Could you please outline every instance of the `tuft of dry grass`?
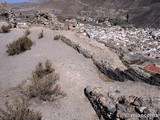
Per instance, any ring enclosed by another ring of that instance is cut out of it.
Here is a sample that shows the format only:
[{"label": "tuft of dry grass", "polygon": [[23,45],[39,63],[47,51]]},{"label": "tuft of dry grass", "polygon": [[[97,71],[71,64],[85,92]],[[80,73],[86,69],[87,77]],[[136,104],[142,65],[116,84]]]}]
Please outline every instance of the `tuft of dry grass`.
[{"label": "tuft of dry grass", "polygon": [[60,40],[61,39],[61,35],[56,35],[54,38],[54,40]]},{"label": "tuft of dry grass", "polygon": [[29,38],[26,36],[19,38],[18,40],[14,41],[11,43],[7,45],[7,49],[6,52],[10,55],[20,54],[21,53],[27,50],[30,50],[32,45],[33,45],[33,43],[30,38]]},{"label": "tuft of dry grass", "polygon": [[40,39],[44,37],[43,29],[38,35],[38,39]]},{"label": "tuft of dry grass", "polygon": [[25,32],[25,36],[31,35],[29,34],[31,33],[29,29],[28,28]]},{"label": "tuft of dry grass", "polygon": [[48,60],[47,60],[44,65],[42,63],[38,63],[38,65],[37,65],[35,70],[32,73],[31,83],[28,88],[26,92],[27,96],[29,96],[29,98],[37,98],[44,101],[53,101],[59,97],[62,96],[66,95],[61,91],[61,90],[60,86],[57,84],[56,83],[59,78],[59,75],[55,73],[55,69],[52,66],[51,62]]},{"label": "tuft of dry grass", "polygon": [[5,104],[5,110],[1,108],[0,109],[0,120],[41,120],[42,118],[41,113],[39,112],[34,112],[33,110],[29,109],[29,103],[23,98],[17,98],[19,99],[15,99],[10,103],[7,101]]},{"label": "tuft of dry grass", "polygon": [[1,32],[3,33],[7,33],[11,31],[10,30],[12,27],[10,23],[9,25],[5,26],[7,25],[3,25],[1,28]]}]

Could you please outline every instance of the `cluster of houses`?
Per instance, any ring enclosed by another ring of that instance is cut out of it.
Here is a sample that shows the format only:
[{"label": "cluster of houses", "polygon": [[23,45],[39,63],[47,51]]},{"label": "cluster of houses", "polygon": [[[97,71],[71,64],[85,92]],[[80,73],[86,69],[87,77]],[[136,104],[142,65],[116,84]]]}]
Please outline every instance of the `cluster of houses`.
[{"label": "cluster of houses", "polygon": [[88,37],[96,39],[98,41],[104,42],[114,46],[128,51],[125,52],[130,52],[133,54],[139,53],[148,57],[157,58],[155,59],[160,59],[160,37],[159,39],[160,33],[160,29],[155,30],[157,29],[148,28],[144,29],[140,28],[123,28],[119,26],[104,27],[100,26],[93,26],[89,24],[85,24],[79,23],[76,28],[76,31],[81,34],[83,35],[87,35]]},{"label": "cluster of houses", "polygon": [[153,73],[160,73],[160,34],[160,29],[146,28],[147,29],[137,28],[123,28],[119,26],[110,26],[106,27],[98,26],[93,26],[89,24],[85,24],[79,23],[76,27],[76,31],[77,33],[82,35],[87,36],[90,38],[93,38],[98,41],[102,42],[111,46],[114,46],[114,48],[122,49],[127,53],[134,55],[135,54],[139,54],[145,57],[149,58],[154,59],[159,62],[153,63],[149,63],[144,65],[143,68],[144,69]]}]

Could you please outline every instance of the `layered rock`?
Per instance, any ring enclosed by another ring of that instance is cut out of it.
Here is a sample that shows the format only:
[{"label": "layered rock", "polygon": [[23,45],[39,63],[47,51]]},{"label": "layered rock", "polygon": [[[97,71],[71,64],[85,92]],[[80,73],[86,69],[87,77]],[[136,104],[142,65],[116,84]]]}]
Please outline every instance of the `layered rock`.
[{"label": "layered rock", "polygon": [[137,67],[127,67],[122,63],[120,59],[114,52],[110,51],[107,47],[100,43],[96,41],[88,39],[86,40],[79,38],[81,37],[76,36],[73,34],[69,34],[65,33],[61,38],[62,41],[75,49],[80,53],[82,53],[85,57],[90,58],[91,58],[93,62],[97,67],[100,71],[109,77],[114,80],[121,81],[129,80],[136,81],[142,81],[151,84],[159,86],[160,84],[160,74],[155,74],[157,75],[153,76],[150,74],[145,72]]},{"label": "layered rock", "polygon": [[133,95],[131,96],[125,95],[119,91],[118,90],[114,91],[105,91],[100,88],[89,86],[85,88],[84,92],[86,96],[90,102],[97,114],[100,120],[159,120],[160,118],[160,109],[159,98],[149,98],[151,97],[146,98],[134,96]]}]

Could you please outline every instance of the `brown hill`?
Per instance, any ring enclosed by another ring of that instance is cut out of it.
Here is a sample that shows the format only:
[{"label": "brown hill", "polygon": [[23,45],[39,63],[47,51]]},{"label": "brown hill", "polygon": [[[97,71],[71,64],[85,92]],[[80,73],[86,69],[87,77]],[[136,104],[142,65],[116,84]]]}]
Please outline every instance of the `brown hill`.
[{"label": "brown hill", "polygon": [[130,22],[134,24],[139,27],[153,27],[160,28],[160,22],[159,24],[160,18],[160,0],[36,0],[34,1],[38,1],[37,4],[39,9],[49,9],[58,11],[60,17],[61,16],[66,16],[66,17],[70,16],[74,17],[78,15],[87,15],[90,17],[101,17],[116,18],[121,19],[125,17],[128,13],[130,17]]}]

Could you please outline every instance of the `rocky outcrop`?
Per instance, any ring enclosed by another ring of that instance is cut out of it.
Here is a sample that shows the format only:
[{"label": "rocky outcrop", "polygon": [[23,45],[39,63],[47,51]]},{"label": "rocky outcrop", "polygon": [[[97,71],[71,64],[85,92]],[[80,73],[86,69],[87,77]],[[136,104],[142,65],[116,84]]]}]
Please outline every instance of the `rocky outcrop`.
[{"label": "rocky outcrop", "polygon": [[13,26],[14,27],[19,27],[16,25],[24,23],[25,24],[30,25],[41,26],[50,28],[54,30],[62,30],[64,28],[64,24],[59,22],[57,19],[57,17],[55,15],[48,12],[38,11],[39,12],[32,11],[32,13],[28,12],[29,13],[25,12],[22,12],[10,11],[6,11],[2,13],[2,15],[6,21],[11,23]]},{"label": "rocky outcrop", "polygon": [[[109,77],[114,80],[121,81],[129,80],[136,81],[141,81],[154,85],[160,86],[160,77],[156,77],[152,76],[148,73],[145,72],[137,67],[126,67],[121,61],[117,55],[102,44],[98,42],[93,40],[93,41],[88,39],[86,40],[79,38],[77,40],[76,36],[69,34],[71,35],[64,34],[61,38],[62,41],[68,45],[72,47],[80,53],[81,53],[87,58],[91,58],[93,62],[97,67],[100,71]],[[67,36],[67,37],[64,36],[68,35]],[[159,76],[159,75],[160,74],[156,75]]]},{"label": "rocky outcrop", "polygon": [[147,97],[149,98],[138,97],[135,95],[129,96],[125,95],[119,91],[118,90],[114,91],[105,91],[100,88],[89,86],[87,86],[84,91],[84,93],[90,102],[97,114],[100,120],[159,120],[160,118],[160,107],[159,100],[160,98],[153,98]]},{"label": "rocky outcrop", "polygon": [[32,22],[34,24],[42,25],[46,27],[50,28],[54,30],[62,30],[64,25],[58,21],[56,16],[54,14],[50,14],[46,12],[38,12],[34,13],[34,18]]},{"label": "rocky outcrop", "polygon": [[77,25],[78,23],[76,19],[66,19],[65,22],[65,26],[66,28],[64,29],[69,30],[74,30],[74,29]]}]

